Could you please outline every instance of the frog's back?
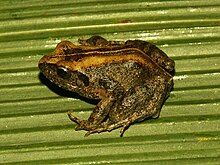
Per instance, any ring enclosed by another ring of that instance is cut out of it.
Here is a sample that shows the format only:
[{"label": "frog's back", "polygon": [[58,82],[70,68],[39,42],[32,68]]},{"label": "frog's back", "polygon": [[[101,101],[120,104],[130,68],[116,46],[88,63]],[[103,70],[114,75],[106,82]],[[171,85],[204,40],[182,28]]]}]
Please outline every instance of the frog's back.
[{"label": "frog's back", "polygon": [[125,50],[121,50],[113,51],[109,54],[107,52],[103,52],[99,53],[91,52],[81,61],[84,65],[79,65],[89,69],[87,69],[87,71],[89,75],[97,75],[94,77],[99,77],[99,79],[104,79],[104,81],[110,81],[109,83],[115,82],[120,84],[126,88],[138,83],[144,83],[144,81],[146,81],[150,79],[154,76],[158,76],[158,75],[165,78],[170,78],[170,74],[166,72],[141,51],[132,49],[127,49]]},{"label": "frog's back", "polygon": [[[132,48],[143,52],[146,56],[150,57],[152,60],[153,61],[167,72],[173,76],[175,73],[175,64],[173,60],[166,55],[166,53],[165,53],[153,44],[150,43],[146,41],[138,40],[128,40],[124,42],[116,41],[108,41],[104,38],[100,36],[92,36],[92,37],[86,40],[80,40],[80,44],[83,44],[80,46],[85,46],[86,44],[87,48],[87,50],[93,50],[104,51],[108,50],[110,51],[115,50],[119,50]],[[91,46],[90,49],[88,46]],[[85,47],[83,47],[84,50]]]},{"label": "frog's back", "polygon": [[127,90],[132,86],[135,86],[135,84],[140,83],[142,83],[145,79],[147,75],[143,68],[137,63],[133,61],[126,61],[128,62],[114,63],[109,63],[105,65],[103,65],[99,67],[94,70],[92,70],[93,74],[92,72],[93,76],[94,74],[98,75],[99,79],[102,80],[101,83],[106,85],[105,86],[105,87],[113,90],[115,85],[119,85],[123,87],[126,91]]}]

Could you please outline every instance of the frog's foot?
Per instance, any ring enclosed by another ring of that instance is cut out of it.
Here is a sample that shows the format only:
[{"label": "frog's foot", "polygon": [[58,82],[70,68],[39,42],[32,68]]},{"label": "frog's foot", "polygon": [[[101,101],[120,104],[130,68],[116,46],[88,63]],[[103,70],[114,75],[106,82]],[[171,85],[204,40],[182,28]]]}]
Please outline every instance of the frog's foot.
[{"label": "frog's foot", "polygon": [[85,120],[79,119],[79,118],[75,116],[69,111],[68,114],[67,112],[69,119],[70,117],[70,120],[76,123],[77,124],[78,124],[75,128],[76,131],[80,130],[84,130],[89,131],[92,129],[95,129],[93,128],[92,128],[91,124],[90,124]]},{"label": "frog's foot", "polygon": [[120,132],[120,136],[122,137],[124,133],[131,124],[131,122],[126,119],[124,120],[123,120],[117,123],[110,123],[108,122],[104,123],[100,126],[92,130],[88,131],[85,135],[85,136],[89,136],[91,134],[104,132],[108,131],[109,132],[115,129],[122,127],[121,131]]},{"label": "frog's foot", "polygon": [[83,130],[89,131],[95,129],[95,125],[93,125],[89,123],[87,123],[89,122],[85,120],[81,120],[83,121],[75,127],[75,129],[76,131]]}]

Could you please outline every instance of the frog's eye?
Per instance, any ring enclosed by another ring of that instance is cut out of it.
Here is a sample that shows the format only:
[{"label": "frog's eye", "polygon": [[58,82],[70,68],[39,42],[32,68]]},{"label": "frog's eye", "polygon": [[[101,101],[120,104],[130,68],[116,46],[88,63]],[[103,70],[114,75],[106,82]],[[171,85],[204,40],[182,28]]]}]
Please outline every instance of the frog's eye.
[{"label": "frog's eye", "polygon": [[71,75],[67,68],[61,67],[60,66],[57,70],[57,75],[65,79],[67,79],[71,77]]}]

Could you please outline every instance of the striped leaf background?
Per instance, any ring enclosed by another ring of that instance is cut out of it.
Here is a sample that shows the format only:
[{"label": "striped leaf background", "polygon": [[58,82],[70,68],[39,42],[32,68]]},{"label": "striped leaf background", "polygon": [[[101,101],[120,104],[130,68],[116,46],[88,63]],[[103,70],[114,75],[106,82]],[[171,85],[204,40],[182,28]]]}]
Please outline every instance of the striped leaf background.
[{"label": "striped leaf background", "polygon": [[[57,0],[24,0],[20,1],[10,0],[0,1],[0,163],[5,164],[27,164],[31,163],[40,164],[44,163],[65,164],[164,164],[218,164],[220,160],[220,38],[220,0],[214,0],[127,0],[74,0],[61,1]],[[63,38],[76,42],[78,38],[86,38],[95,34],[101,35],[106,38],[112,40],[142,39],[154,43],[168,54],[176,63],[175,88],[162,110],[161,117],[156,120],[150,120],[131,126],[122,138],[119,137],[119,130],[90,136],[84,139],[84,131],[74,132],[75,124],[70,121],[65,113],[69,110],[73,110],[75,114],[83,118],[87,118],[94,106],[85,102],[56,91],[53,86],[48,87],[40,81],[37,65],[39,59],[45,54],[50,53]]]}]

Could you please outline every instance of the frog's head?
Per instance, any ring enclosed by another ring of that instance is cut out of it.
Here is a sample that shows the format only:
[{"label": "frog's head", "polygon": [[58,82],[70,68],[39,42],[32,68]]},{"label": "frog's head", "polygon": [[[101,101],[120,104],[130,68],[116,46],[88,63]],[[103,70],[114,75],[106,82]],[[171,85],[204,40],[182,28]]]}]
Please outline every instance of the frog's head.
[{"label": "frog's head", "polygon": [[72,61],[69,59],[67,59],[67,56],[63,55],[44,55],[40,60],[38,64],[38,66],[41,71],[50,81],[63,88],[67,90],[77,92],[77,91],[86,87],[89,86],[89,78],[82,70],[76,69],[77,68],[73,66],[76,66],[77,62]]}]

